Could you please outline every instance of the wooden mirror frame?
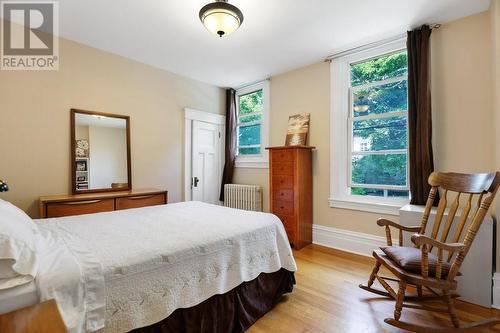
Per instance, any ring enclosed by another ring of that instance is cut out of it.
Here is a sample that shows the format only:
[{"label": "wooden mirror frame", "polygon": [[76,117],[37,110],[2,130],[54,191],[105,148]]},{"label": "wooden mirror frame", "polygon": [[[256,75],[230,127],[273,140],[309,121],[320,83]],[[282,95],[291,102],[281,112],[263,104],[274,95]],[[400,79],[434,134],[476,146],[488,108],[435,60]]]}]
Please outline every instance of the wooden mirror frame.
[{"label": "wooden mirror frame", "polygon": [[[71,133],[71,168],[72,194],[94,193],[105,192],[130,191],[132,188],[131,161],[130,138],[130,117],[128,116],[113,114],[77,109],[71,109],[71,115],[70,119],[71,123],[70,127]],[[99,116],[123,119],[126,121],[126,134],[127,156],[127,186],[119,188],[110,188],[96,189],[78,190],[76,187],[76,153],[75,149],[76,147],[75,128],[76,122],[75,120],[76,114],[82,114]]]}]

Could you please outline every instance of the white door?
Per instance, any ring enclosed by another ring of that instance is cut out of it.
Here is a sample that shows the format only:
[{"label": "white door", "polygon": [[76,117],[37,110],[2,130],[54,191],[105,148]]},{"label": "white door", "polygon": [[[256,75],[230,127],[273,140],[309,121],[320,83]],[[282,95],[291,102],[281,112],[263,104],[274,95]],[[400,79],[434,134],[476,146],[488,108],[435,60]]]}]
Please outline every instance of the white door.
[{"label": "white door", "polygon": [[192,125],[192,200],[205,202],[215,204],[219,204],[220,182],[221,175],[220,172],[220,145],[221,135],[219,131],[220,127],[216,124],[193,120]]}]

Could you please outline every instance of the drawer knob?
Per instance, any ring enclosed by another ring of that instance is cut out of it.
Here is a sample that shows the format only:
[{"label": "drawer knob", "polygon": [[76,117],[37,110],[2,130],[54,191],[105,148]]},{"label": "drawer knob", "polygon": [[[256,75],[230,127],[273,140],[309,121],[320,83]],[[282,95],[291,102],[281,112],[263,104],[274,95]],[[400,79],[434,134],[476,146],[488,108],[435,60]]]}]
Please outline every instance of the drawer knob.
[{"label": "drawer knob", "polygon": [[282,209],[284,209],[284,206],[279,207]]},{"label": "drawer knob", "polygon": [[284,196],[284,193],[281,193],[281,196]]}]

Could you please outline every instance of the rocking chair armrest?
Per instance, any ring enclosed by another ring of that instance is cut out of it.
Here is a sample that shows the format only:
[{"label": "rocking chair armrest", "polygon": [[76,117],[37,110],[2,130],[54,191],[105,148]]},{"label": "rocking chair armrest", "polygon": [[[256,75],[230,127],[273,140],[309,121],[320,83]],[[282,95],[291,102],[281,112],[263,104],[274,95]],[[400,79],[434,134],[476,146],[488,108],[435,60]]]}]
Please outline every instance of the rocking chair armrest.
[{"label": "rocking chair armrest", "polygon": [[411,232],[419,232],[420,230],[420,226],[404,226],[397,223],[384,218],[381,218],[377,220],[377,225],[382,227],[384,226],[388,226],[393,227],[400,230]]},{"label": "rocking chair armrest", "polygon": [[444,243],[437,240],[421,234],[414,234],[411,238],[412,242],[419,247],[425,244],[435,247],[442,250],[455,252],[462,251],[465,247],[466,246],[462,243]]},{"label": "rocking chair armrest", "polygon": [[387,242],[387,246],[392,246],[393,242],[392,241],[392,237],[390,227],[391,227],[395,228],[399,230],[399,246],[403,246],[403,231],[412,232],[419,232],[421,227],[417,226],[404,226],[392,221],[391,221],[387,219],[381,218],[377,220],[377,225],[382,226],[380,227],[385,227],[385,230]]}]

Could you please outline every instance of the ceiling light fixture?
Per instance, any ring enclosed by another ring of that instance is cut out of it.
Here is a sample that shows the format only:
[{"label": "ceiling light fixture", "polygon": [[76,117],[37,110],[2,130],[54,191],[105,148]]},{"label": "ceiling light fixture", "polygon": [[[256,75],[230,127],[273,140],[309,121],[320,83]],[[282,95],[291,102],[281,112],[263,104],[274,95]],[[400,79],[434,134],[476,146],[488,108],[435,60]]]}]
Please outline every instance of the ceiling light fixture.
[{"label": "ceiling light fixture", "polygon": [[237,30],[243,22],[243,14],[237,7],[228,3],[227,0],[216,0],[216,2],[210,3],[201,8],[199,13],[199,17],[203,25],[211,32],[218,35],[220,37],[226,36]]}]

